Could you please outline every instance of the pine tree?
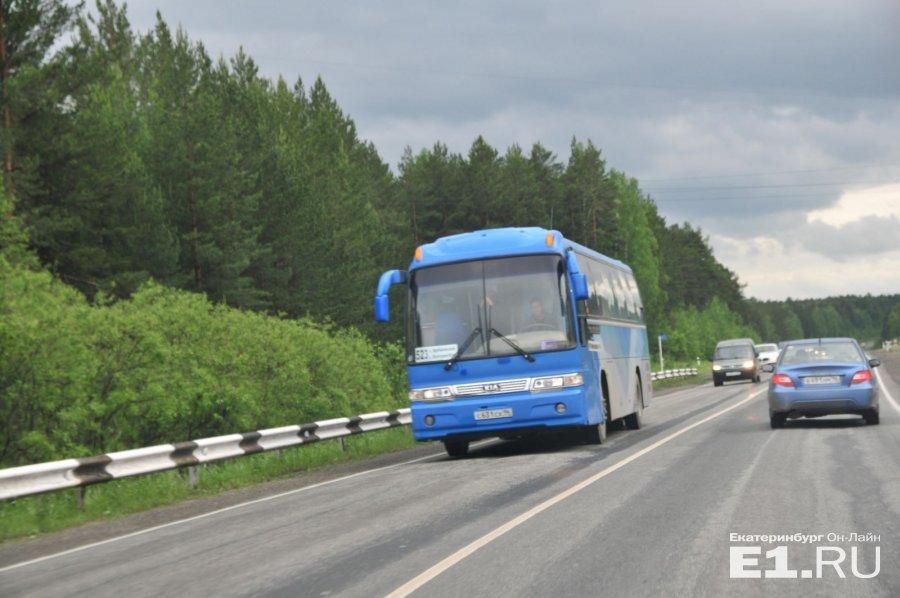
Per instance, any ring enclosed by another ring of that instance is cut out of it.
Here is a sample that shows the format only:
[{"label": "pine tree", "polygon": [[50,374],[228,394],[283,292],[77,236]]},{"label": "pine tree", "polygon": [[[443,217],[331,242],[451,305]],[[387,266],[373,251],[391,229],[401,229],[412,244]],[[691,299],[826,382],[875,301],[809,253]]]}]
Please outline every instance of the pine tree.
[{"label": "pine tree", "polygon": [[140,283],[151,277],[165,280],[173,274],[176,266],[177,247],[174,236],[167,226],[161,194],[153,182],[140,156],[140,149],[150,142],[149,132],[138,114],[132,90],[116,66],[112,66],[106,83],[89,86],[80,101],[73,122],[73,132],[68,141],[73,160],[59,189],[65,200],[50,207],[43,222],[46,228],[42,241],[46,255],[51,256],[59,275],[89,293],[102,288],[124,296],[134,291]]},{"label": "pine tree", "polygon": [[449,225],[452,232],[461,232],[496,227],[499,223],[501,211],[498,200],[497,183],[500,166],[498,152],[479,135],[470,148],[463,170],[462,188],[458,198],[451,203]]},{"label": "pine tree", "polygon": [[125,296],[150,276],[165,279],[174,272],[175,242],[165,218],[161,197],[141,158],[141,151],[149,142],[149,134],[132,85],[134,39],[123,11],[110,2],[98,3],[98,16],[77,18],[78,38],[65,50],[67,102],[56,120],[55,143],[43,143],[39,152],[45,173],[43,183],[52,193],[31,196],[27,202],[33,233],[33,242],[45,262],[50,263],[60,276],[90,295],[101,289]]},{"label": "pine tree", "polygon": [[464,176],[464,161],[461,156],[449,152],[447,146],[437,142],[431,149],[421,151],[414,155],[410,149],[405,152],[399,167],[399,201],[408,215],[413,244],[406,246],[406,256],[410,255],[413,247],[430,241],[451,231],[451,216],[462,195]]},{"label": "pine tree", "polygon": [[497,187],[498,208],[503,211],[496,217],[508,226],[541,226],[545,224],[542,220],[544,209],[543,201],[535,177],[535,173],[521,147],[513,144],[502,158]]},{"label": "pine tree", "polygon": [[589,140],[585,145],[573,138],[570,145],[570,157],[563,178],[563,195],[560,207],[561,216],[559,228],[571,238],[605,254],[616,257],[620,252],[621,244],[619,233],[618,212],[615,202],[615,193],[606,175],[604,162],[598,149]]},{"label": "pine tree", "polygon": [[537,194],[542,200],[543,207],[537,217],[537,225],[552,229],[559,229],[562,216],[560,207],[561,199],[561,188],[560,181],[564,168],[557,160],[555,155],[551,151],[540,144],[536,142],[531,149],[528,160]]},{"label": "pine tree", "polygon": [[81,5],[71,5],[59,0],[0,0],[0,111],[2,115],[2,134],[0,140],[7,191],[13,190],[19,179],[34,174],[28,144],[22,142],[22,121],[32,122],[53,111],[53,101],[59,99],[49,92],[52,87],[49,83],[60,67],[58,61],[48,60],[53,45],[70,26]]},{"label": "pine tree", "polygon": [[208,294],[211,298],[244,307],[264,307],[268,305],[266,293],[255,286],[250,268],[267,248],[258,243],[262,227],[257,220],[259,192],[252,172],[246,168],[241,156],[236,120],[229,112],[223,81],[229,77],[226,65],[214,67],[202,45],[191,43],[181,30],[173,37],[167,25],[159,18],[155,29],[141,41],[141,92],[147,99],[146,110],[154,140],[145,153],[145,159],[162,191],[166,206],[166,213],[176,232],[180,246],[179,275],[174,281],[180,286]]}]

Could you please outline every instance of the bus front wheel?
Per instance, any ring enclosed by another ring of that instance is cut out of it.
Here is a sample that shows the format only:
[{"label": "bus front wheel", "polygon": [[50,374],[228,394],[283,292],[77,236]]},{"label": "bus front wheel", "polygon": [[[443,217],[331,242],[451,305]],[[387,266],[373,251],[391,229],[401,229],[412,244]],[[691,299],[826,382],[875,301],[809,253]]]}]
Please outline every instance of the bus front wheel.
[{"label": "bus front wheel", "polygon": [[593,425],[589,425],[584,428],[585,441],[590,444],[602,444],[606,442],[607,436],[607,426],[609,418],[609,409],[605,397],[602,402],[603,406],[603,419],[601,423]]},{"label": "bus front wheel", "polygon": [[469,441],[449,440],[445,440],[443,443],[446,451],[449,456],[454,458],[467,456],[469,446]]}]

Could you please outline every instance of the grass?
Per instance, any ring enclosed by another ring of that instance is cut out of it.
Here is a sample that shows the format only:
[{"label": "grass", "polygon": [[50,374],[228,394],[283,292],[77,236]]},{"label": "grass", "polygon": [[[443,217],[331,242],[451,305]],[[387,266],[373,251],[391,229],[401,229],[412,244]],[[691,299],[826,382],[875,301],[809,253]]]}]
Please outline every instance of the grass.
[{"label": "grass", "polygon": [[170,471],[109,482],[88,487],[83,508],[78,508],[75,489],[43,494],[0,503],[0,541],[57,531],[91,521],[115,518],[185,500],[217,495],[223,491],[247,486],[342,462],[407,448],[416,444],[407,428],[393,428],[344,438],[346,450],[335,440],[295,448],[258,454],[198,467],[199,482],[195,488],[191,488],[183,471]]}]

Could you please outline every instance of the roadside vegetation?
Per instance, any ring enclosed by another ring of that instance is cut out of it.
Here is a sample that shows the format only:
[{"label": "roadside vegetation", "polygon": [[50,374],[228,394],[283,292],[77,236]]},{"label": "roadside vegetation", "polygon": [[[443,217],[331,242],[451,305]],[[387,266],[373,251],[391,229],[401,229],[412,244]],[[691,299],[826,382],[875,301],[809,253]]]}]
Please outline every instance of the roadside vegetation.
[{"label": "roadside vegetation", "polygon": [[14,267],[5,260],[0,261],[0,376],[3,398],[0,405],[0,463],[7,466],[92,454],[390,409],[405,405],[405,382],[398,364],[403,356],[395,345],[376,345],[354,329],[340,329],[303,319],[285,319],[211,303],[205,296],[148,283],[127,300],[88,302],[81,294],[44,272]]}]

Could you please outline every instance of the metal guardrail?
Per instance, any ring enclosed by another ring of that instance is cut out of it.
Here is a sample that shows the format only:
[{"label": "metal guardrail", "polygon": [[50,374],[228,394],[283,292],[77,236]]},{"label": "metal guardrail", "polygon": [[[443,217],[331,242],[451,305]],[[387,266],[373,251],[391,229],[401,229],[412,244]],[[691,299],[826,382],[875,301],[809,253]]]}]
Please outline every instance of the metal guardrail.
[{"label": "metal guardrail", "polygon": [[121,478],[170,470],[273,450],[314,443],[323,440],[348,436],[376,430],[409,425],[411,421],[410,408],[365,414],[349,418],[339,418],[309,423],[201,439],[173,444],[166,444],[117,452],[90,457],[64,460],[10,468],[0,470],[0,499],[9,499],[69,488],[82,487]]},{"label": "metal guardrail", "polygon": [[658,372],[651,372],[651,380],[653,381],[677,378],[683,377],[694,376],[698,374],[697,368],[681,368],[683,369],[666,370]]}]

